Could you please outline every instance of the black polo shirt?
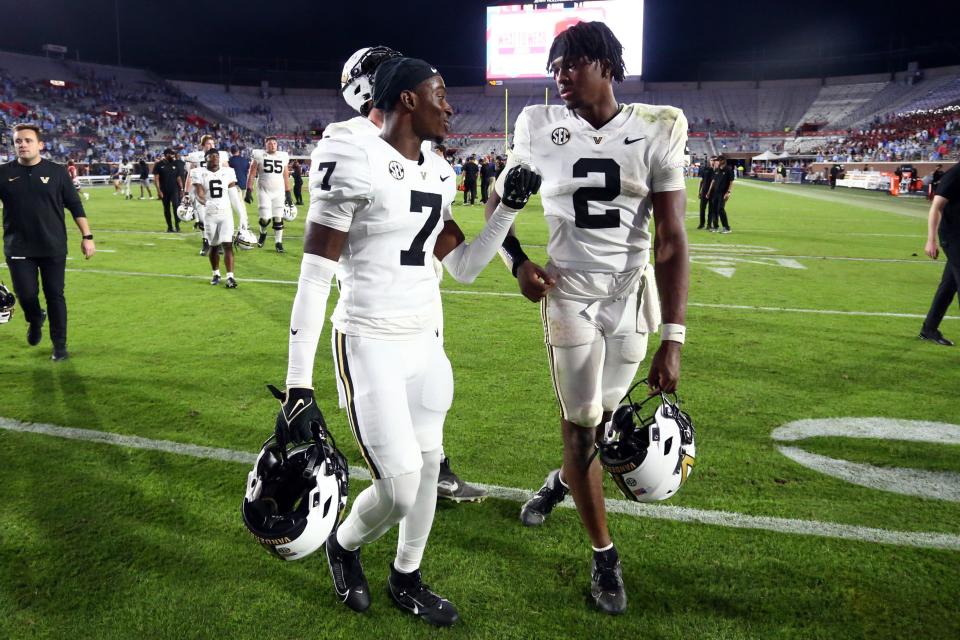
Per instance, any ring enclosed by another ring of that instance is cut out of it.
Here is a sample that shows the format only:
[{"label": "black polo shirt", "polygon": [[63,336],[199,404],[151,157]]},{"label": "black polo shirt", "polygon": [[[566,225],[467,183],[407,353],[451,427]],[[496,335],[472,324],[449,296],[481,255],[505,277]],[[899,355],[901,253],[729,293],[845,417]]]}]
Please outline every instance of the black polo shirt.
[{"label": "black polo shirt", "polygon": [[476,182],[479,172],[479,167],[473,160],[466,162],[463,166],[463,172],[465,181],[472,182]]},{"label": "black polo shirt", "polygon": [[709,188],[715,170],[711,167],[705,167],[701,169],[700,174],[701,181],[699,193],[700,197],[706,197],[707,191]]},{"label": "black polo shirt", "polygon": [[64,207],[69,209],[74,219],[86,216],[79,196],[65,167],[43,158],[38,164],[31,166],[22,165],[16,160],[0,165],[0,199],[3,203],[4,254],[8,257],[58,257],[67,255],[67,242]]},{"label": "black polo shirt", "polygon": [[175,160],[170,162],[165,159],[155,163],[153,171],[154,175],[159,176],[159,182],[161,190],[165,193],[173,194],[179,191],[179,187],[177,179],[180,175],[180,168],[177,164],[181,161]]},{"label": "black polo shirt", "polygon": [[734,174],[732,169],[728,166],[724,166],[716,171],[713,175],[712,180],[714,185],[713,190],[712,197],[721,197],[729,190],[734,179]]},{"label": "black polo shirt", "polygon": [[951,244],[960,242],[960,162],[945,173],[941,179],[935,195],[941,196],[949,200],[944,208],[939,228],[939,235],[942,241],[945,240]]}]

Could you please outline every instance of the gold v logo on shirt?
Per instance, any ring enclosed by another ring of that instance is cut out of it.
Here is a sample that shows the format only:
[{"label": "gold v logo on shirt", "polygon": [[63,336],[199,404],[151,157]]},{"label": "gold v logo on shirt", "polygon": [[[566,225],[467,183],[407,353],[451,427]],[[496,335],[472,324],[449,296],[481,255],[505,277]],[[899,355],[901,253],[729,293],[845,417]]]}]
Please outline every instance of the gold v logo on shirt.
[{"label": "gold v logo on shirt", "polygon": [[425,171],[421,171],[421,175],[423,180],[426,180],[427,174],[427,172]]},{"label": "gold v logo on shirt", "polygon": [[603,138],[603,136],[594,136],[593,139],[596,144],[600,144],[602,142]]},{"label": "gold v logo on shirt", "polygon": [[43,184],[47,184],[49,182],[50,178],[48,177],[41,177],[40,179]]}]

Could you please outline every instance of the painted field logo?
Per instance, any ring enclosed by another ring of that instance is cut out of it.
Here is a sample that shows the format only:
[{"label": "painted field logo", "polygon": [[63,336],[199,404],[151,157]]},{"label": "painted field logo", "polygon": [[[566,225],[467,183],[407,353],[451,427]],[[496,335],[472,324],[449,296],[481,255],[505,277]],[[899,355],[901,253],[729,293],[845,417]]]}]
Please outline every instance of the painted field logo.
[{"label": "painted field logo", "polygon": [[799,270],[807,269],[804,265],[792,258],[780,257],[773,257],[763,254],[771,254],[777,252],[775,248],[762,246],[738,244],[690,243],[690,262],[701,265],[711,271],[728,278],[732,278],[739,264],[753,264]]},{"label": "painted field logo", "polygon": [[[811,453],[795,446],[777,445],[779,451],[802,466],[857,485],[901,494],[956,502],[960,502],[960,473],[931,471],[909,468],[883,467],[837,459]],[[922,442],[942,444],[960,444],[960,425],[945,423],[874,417],[876,418],[845,418],[800,420],[783,425],[772,432],[771,437],[778,442],[793,442],[816,437],[838,437]]]}]

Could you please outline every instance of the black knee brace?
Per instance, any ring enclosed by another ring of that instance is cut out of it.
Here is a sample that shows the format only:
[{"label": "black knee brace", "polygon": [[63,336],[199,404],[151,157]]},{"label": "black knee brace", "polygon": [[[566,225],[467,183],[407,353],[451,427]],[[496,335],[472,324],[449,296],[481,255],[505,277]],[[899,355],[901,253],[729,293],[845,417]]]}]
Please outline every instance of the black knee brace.
[{"label": "black knee brace", "polygon": [[274,219],[273,222],[273,230],[277,231],[282,230],[283,230],[284,226],[284,221],[281,219]]}]

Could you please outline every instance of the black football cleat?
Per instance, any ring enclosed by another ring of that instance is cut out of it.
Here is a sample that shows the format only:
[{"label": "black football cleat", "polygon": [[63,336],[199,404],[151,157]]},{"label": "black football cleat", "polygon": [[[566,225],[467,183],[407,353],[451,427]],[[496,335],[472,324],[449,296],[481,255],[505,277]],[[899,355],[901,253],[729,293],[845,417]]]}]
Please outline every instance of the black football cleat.
[{"label": "black football cleat", "polygon": [[930,341],[943,346],[954,346],[954,342],[944,337],[942,333],[938,329],[932,330],[928,330],[922,329],[919,334],[919,338]]},{"label": "black football cleat", "polygon": [[226,285],[225,285],[227,289],[234,289],[238,287],[237,283],[235,279],[231,277],[227,277],[226,281]]},{"label": "black football cleat", "polygon": [[199,254],[200,256],[204,256],[208,255],[210,249],[210,245],[207,239],[205,237],[202,242],[202,247]]},{"label": "black football cleat", "polygon": [[285,253],[282,243],[276,243],[275,246],[276,253],[281,254]]},{"label": "black football cleat", "polygon": [[355,612],[364,612],[370,607],[370,596],[369,589],[360,560],[360,550],[349,551],[341,547],[336,538],[336,529],[328,538],[325,544],[326,555],[336,595],[347,606]]},{"label": "black football cleat", "polygon": [[444,457],[441,463],[438,479],[437,497],[457,502],[479,502],[487,498],[487,490],[470,485],[462,480],[452,471],[449,457]]},{"label": "black football cleat", "polygon": [[257,244],[259,248],[263,247],[267,236],[266,232],[261,232],[258,236]]},{"label": "black football cleat", "polygon": [[69,354],[65,346],[59,347],[54,345],[53,351],[51,356],[51,360],[57,362],[65,360],[69,358]]},{"label": "black football cleat", "polygon": [[560,469],[555,469],[549,473],[542,487],[521,507],[520,519],[523,524],[530,527],[542,525],[555,506],[564,500],[569,490],[560,483]]},{"label": "black football cleat", "polygon": [[618,615],[624,613],[627,607],[627,600],[622,577],[622,569],[615,547],[606,551],[594,552],[591,567],[591,595],[596,607],[602,611],[611,615]]},{"label": "black football cleat", "polygon": [[451,626],[458,621],[459,617],[457,609],[452,603],[430,590],[428,585],[423,584],[419,569],[409,574],[398,572],[391,563],[390,574],[388,578],[388,593],[395,604],[401,609],[419,617],[431,625],[443,627]]},{"label": "black football cleat", "polygon": [[31,346],[35,346],[39,344],[42,338],[42,327],[47,317],[47,313],[42,309],[40,319],[34,322],[28,323],[28,329],[26,338],[29,345]]},{"label": "black football cleat", "polygon": [[219,284],[221,280],[221,276],[219,275],[213,275],[210,282],[211,285],[215,286],[219,285]]}]

